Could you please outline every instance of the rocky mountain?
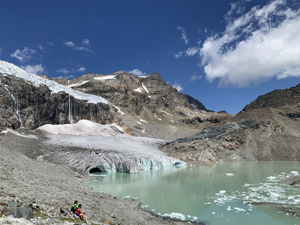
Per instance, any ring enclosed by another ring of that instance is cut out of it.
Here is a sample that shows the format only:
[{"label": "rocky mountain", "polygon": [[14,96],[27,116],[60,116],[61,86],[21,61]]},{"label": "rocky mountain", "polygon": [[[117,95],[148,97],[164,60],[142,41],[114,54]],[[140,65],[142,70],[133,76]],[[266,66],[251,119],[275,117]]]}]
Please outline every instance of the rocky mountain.
[{"label": "rocky mountain", "polygon": [[62,79],[49,79],[43,75],[38,76],[28,73],[14,65],[0,60],[0,119],[1,123],[0,129],[24,127],[28,129],[34,129],[45,124],[60,124],[75,123],[82,119],[86,119],[103,124],[118,123],[127,134],[138,136],[152,137],[171,140],[191,135],[212,124],[219,124],[231,116],[225,112],[216,113],[206,109],[204,105],[190,96],[180,93],[174,88],[164,82],[158,73],[154,73],[147,76],[140,77],[121,71],[108,75],[87,74],[72,80]]},{"label": "rocky mountain", "polygon": [[228,161],[233,161],[256,160],[263,161],[282,160],[289,161],[300,160],[300,121],[298,118],[300,114],[300,85],[284,90],[277,90],[259,97],[254,101],[249,104],[238,114],[221,125],[212,127],[207,127],[195,135],[188,138],[183,138],[166,144],[162,149],[172,156],[190,163],[204,165],[209,165],[217,162]]},{"label": "rocky mountain", "polygon": [[73,80],[59,79],[55,81],[79,91],[90,94],[102,96],[114,105],[118,111],[119,116],[123,119],[120,123],[127,133],[139,136],[147,136],[171,140],[182,137],[194,134],[205,127],[217,123],[221,123],[231,116],[225,112],[216,113],[206,109],[202,103],[190,96],[180,93],[170,85],[166,84],[158,73],[154,73],[146,76],[136,76],[123,71],[119,71],[110,75],[90,74],[86,74]]},{"label": "rocky mountain", "polygon": [[24,127],[28,129],[34,129],[45,124],[62,124],[71,123],[82,119],[86,119],[103,124],[117,122],[120,120],[111,106],[105,99],[95,96],[84,95],[69,88],[69,91],[65,86],[59,85],[52,81],[49,81],[43,78],[38,79],[35,75],[27,73],[14,65],[0,61],[0,130],[7,128],[17,128]]}]

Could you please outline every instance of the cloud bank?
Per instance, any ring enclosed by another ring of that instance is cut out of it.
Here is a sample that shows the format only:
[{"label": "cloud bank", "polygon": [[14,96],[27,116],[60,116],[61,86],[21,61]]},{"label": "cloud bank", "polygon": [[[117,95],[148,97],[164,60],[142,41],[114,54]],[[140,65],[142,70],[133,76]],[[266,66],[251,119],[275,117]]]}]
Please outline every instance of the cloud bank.
[{"label": "cloud bank", "polygon": [[[200,66],[203,67],[208,81],[212,81],[216,79],[220,79],[219,86],[233,85],[239,87],[246,87],[253,83],[257,83],[265,81],[275,77],[278,79],[289,77],[300,77],[300,10],[289,8],[286,0],[275,0],[262,7],[255,7],[246,13],[243,13],[244,8],[240,6],[234,5],[225,17],[227,23],[225,31],[207,38],[204,42],[200,50],[201,61]],[[190,54],[193,55],[197,49],[190,49]],[[239,16],[234,18],[234,10],[235,14]]]}]

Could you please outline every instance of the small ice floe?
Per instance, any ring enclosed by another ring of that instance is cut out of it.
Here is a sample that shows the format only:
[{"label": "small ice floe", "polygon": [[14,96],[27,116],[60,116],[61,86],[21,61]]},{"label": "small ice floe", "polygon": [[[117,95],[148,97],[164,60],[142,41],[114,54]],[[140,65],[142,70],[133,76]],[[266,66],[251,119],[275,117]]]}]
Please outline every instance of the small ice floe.
[{"label": "small ice floe", "polygon": [[290,172],[296,176],[297,175],[299,175],[299,172],[297,171],[292,171]]},{"label": "small ice floe", "polygon": [[226,176],[234,176],[234,173],[226,173]]},{"label": "small ice floe", "polygon": [[123,198],[127,199],[131,197],[130,196],[126,196]]},{"label": "small ice floe", "polygon": [[232,210],[230,206],[229,205],[226,209],[227,211],[231,211]]},{"label": "small ice floe", "polygon": [[186,218],[183,214],[174,212],[170,213],[172,214],[164,214],[163,217],[169,218],[182,220],[182,221],[186,220]]},{"label": "small ice floe", "polygon": [[272,181],[276,181],[278,178],[274,176],[269,176],[268,178],[267,176],[267,180]]},{"label": "small ice floe", "polygon": [[215,212],[212,212],[212,214],[215,214]]},{"label": "small ice floe", "polygon": [[221,190],[220,192],[219,190],[219,194],[225,194],[227,192],[225,190]]},{"label": "small ice floe", "polygon": [[236,213],[242,212],[246,212],[246,210],[242,208],[236,207],[233,208],[236,210]]},{"label": "small ice floe", "polygon": [[197,221],[198,219],[198,217],[194,217],[193,216],[192,221]]},{"label": "small ice floe", "polygon": [[204,204],[204,205],[213,204],[211,202],[207,202],[205,203]]}]

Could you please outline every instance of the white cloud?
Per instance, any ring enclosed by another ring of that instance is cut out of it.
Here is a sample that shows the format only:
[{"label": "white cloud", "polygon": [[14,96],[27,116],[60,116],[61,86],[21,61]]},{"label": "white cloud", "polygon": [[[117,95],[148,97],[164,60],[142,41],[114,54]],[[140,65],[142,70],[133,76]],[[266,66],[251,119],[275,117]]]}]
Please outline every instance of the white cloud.
[{"label": "white cloud", "polygon": [[202,76],[198,75],[195,71],[193,74],[189,79],[190,83],[191,82],[198,80],[202,78]]},{"label": "white cloud", "polygon": [[241,15],[237,18],[231,18],[232,12],[228,14],[226,30],[220,34],[212,36],[206,39],[202,47],[200,52],[202,59],[201,64],[204,68],[207,80],[212,81],[218,78],[220,79],[219,85],[234,85],[240,87],[244,87],[251,84],[265,81],[275,76],[279,79],[294,76],[300,77],[300,10],[293,10],[288,8],[285,0],[275,0],[262,7],[254,7],[248,12]]},{"label": "white cloud", "polygon": [[[92,50],[91,50],[86,46],[87,47],[82,46],[78,46],[71,41],[66,41],[65,40],[64,45],[71,48],[75,50],[82,51],[87,51],[92,52]],[[82,43],[85,45],[87,45],[86,43],[90,44],[89,43],[89,40],[87,39],[83,39]]]},{"label": "white cloud", "polygon": [[24,62],[29,59],[32,58],[32,54],[36,53],[37,52],[33,49],[25,47],[23,50],[17,49],[14,53],[13,52],[10,56],[14,58],[17,58],[20,62]]},{"label": "white cloud", "polygon": [[193,56],[197,54],[200,50],[200,48],[198,47],[191,47],[187,49],[185,53],[187,57],[188,56]]},{"label": "white cloud", "polygon": [[46,43],[51,46],[55,46],[53,43],[49,42]]},{"label": "white cloud", "polygon": [[38,74],[44,72],[44,69],[42,65],[40,64],[36,65],[31,65],[21,66],[21,68],[30,73],[34,74]]},{"label": "white cloud", "polygon": [[183,27],[179,27],[178,25],[177,29],[181,31],[181,38],[179,39],[183,39],[186,45],[187,43],[188,45],[189,39],[187,37],[185,29]]},{"label": "white cloud", "polygon": [[[62,68],[56,71],[58,73],[62,73],[66,75],[67,74],[73,73],[76,72],[85,72],[86,68],[84,67],[80,67],[79,69],[75,70],[76,69],[69,70],[65,68]],[[74,75],[70,75],[68,76],[72,78]]]},{"label": "white cloud", "polygon": [[70,73],[72,71],[70,71],[65,68],[62,68],[58,70],[55,72],[66,74]]},{"label": "white cloud", "polygon": [[181,92],[183,89],[183,87],[179,84],[177,80],[176,80],[174,84],[171,86],[176,89],[177,89],[178,92]]},{"label": "white cloud", "polygon": [[82,40],[82,44],[85,45],[89,45],[89,39],[86,39],[86,38]]},{"label": "white cloud", "polygon": [[177,52],[179,53],[175,53],[174,56],[177,60],[179,58],[182,56],[183,52]]},{"label": "white cloud", "polygon": [[79,72],[85,72],[86,70],[86,68],[85,67],[81,67],[76,71]]},{"label": "white cloud", "polygon": [[134,69],[130,71],[127,72],[130,73],[131,73],[137,76],[145,76],[146,74],[146,72],[142,72],[142,71],[138,69]]}]

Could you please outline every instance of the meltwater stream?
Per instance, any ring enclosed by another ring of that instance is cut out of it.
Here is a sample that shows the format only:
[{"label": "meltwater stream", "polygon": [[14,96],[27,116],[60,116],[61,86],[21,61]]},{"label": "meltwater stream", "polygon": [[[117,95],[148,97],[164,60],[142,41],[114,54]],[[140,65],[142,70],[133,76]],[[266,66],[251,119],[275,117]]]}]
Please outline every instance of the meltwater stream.
[{"label": "meltwater stream", "polygon": [[[234,225],[248,224],[273,225],[291,225],[300,224],[300,218],[281,211],[277,208],[279,204],[284,204],[288,206],[299,206],[300,202],[300,190],[294,187],[277,182],[291,176],[298,175],[300,171],[300,162],[241,162],[239,163],[224,163],[215,165],[211,167],[188,167],[179,169],[175,168],[165,168],[161,170],[151,171],[144,171],[139,174],[126,174],[122,173],[110,174],[101,174],[89,184],[95,190],[111,194],[115,196],[126,198],[136,198],[142,202],[141,208],[166,217],[171,217],[191,221],[201,221],[211,225],[227,224]],[[254,202],[270,202],[275,204],[251,204]]]}]

